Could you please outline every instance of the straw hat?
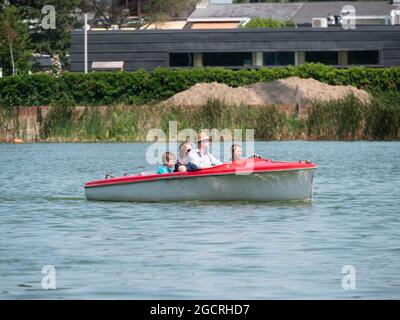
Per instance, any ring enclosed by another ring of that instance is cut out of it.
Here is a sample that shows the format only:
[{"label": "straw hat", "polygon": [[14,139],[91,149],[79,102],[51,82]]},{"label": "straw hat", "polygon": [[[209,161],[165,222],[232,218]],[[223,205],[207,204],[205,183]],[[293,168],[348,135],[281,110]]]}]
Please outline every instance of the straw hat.
[{"label": "straw hat", "polygon": [[204,140],[208,140],[211,138],[204,132],[200,132],[197,136],[197,142],[204,141]]}]

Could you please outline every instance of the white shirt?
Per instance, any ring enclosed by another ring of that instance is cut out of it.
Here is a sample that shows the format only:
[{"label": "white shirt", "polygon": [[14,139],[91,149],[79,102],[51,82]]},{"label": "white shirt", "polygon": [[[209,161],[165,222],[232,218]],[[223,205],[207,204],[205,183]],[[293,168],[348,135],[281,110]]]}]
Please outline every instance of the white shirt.
[{"label": "white shirt", "polygon": [[220,161],[209,152],[208,151],[204,154],[201,154],[199,149],[196,148],[191,150],[188,154],[187,158],[188,168],[190,170],[197,170],[201,168],[208,168],[214,166],[220,165],[223,163]]}]

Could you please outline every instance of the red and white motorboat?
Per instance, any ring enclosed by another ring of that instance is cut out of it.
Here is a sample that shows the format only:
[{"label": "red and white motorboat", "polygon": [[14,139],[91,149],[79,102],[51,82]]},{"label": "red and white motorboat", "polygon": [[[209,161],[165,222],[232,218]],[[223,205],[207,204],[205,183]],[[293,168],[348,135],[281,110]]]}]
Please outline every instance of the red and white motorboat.
[{"label": "red and white motorboat", "polygon": [[169,201],[276,201],[299,200],[311,200],[313,189],[313,177],[316,165],[308,161],[290,162],[277,162],[265,159],[251,158],[241,161],[229,163],[203,170],[187,172],[180,172],[165,174],[141,174],[88,182],[85,186],[86,199],[90,200],[111,201],[158,202]]}]

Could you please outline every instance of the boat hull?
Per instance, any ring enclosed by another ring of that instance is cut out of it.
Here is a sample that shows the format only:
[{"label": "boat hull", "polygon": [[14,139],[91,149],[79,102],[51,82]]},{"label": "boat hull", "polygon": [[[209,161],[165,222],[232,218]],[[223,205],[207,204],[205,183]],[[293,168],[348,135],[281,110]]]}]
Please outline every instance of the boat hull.
[{"label": "boat hull", "polygon": [[312,200],[314,169],[299,169],[295,170],[260,172],[248,174],[230,174],[166,179],[107,185],[85,188],[87,200],[114,201],[151,202],[178,201],[278,201],[301,200]]}]

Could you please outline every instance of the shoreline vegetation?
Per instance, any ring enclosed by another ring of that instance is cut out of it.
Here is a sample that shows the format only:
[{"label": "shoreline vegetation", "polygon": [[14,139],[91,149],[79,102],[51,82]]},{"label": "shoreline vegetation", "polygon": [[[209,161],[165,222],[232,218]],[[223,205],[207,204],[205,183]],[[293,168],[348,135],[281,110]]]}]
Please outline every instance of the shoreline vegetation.
[{"label": "shoreline vegetation", "polygon": [[[342,69],[316,64],[307,64],[296,67],[278,68],[262,68],[258,70],[242,70],[236,71],[218,68],[208,68],[183,70],[173,69],[160,69],[150,72],[142,70],[130,73],[98,73],[82,74],[67,73],[57,77],[48,75],[14,76],[0,79],[0,142],[11,142],[18,138],[28,142],[133,142],[146,141],[146,134],[150,129],[158,128],[168,132],[169,121],[178,121],[178,130],[191,128],[197,131],[204,129],[243,129],[255,129],[255,140],[400,140],[400,68],[372,68],[358,67]],[[220,82],[234,87],[286,78],[291,76],[314,79],[333,85],[351,85],[365,90],[373,96],[371,103],[364,103],[351,96],[331,102],[313,102],[307,106],[305,113],[298,114],[296,108],[268,105],[259,106],[239,105],[230,105],[212,99],[202,106],[165,105],[163,101],[197,83]]]},{"label": "shoreline vegetation", "polygon": [[0,110],[0,131],[3,142],[11,142],[16,138],[21,138],[28,142],[144,142],[149,129],[158,128],[168,132],[169,121],[177,121],[179,131],[188,127],[198,131],[202,129],[234,130],[241,129],[244,134],[246,129],[255,129],[254,139],[260,140],[400,140],[400,108],[391,102],[400,100],[400,94],[396,93],[392,98],[386,94],[382,97],[374,97],[371,103],[365,104],[351,96],[342,100],[326,103],[316,103],[308,107],[307,115],[298,115],[295,110],[285,110],[276,106],[263,106],[227,105],[218,101],[209,101],[205,106],[199,107],[166,106],[161,104],[97,106],[78,107],[70,106],[32,107],[23,107],[10,110]]}]

